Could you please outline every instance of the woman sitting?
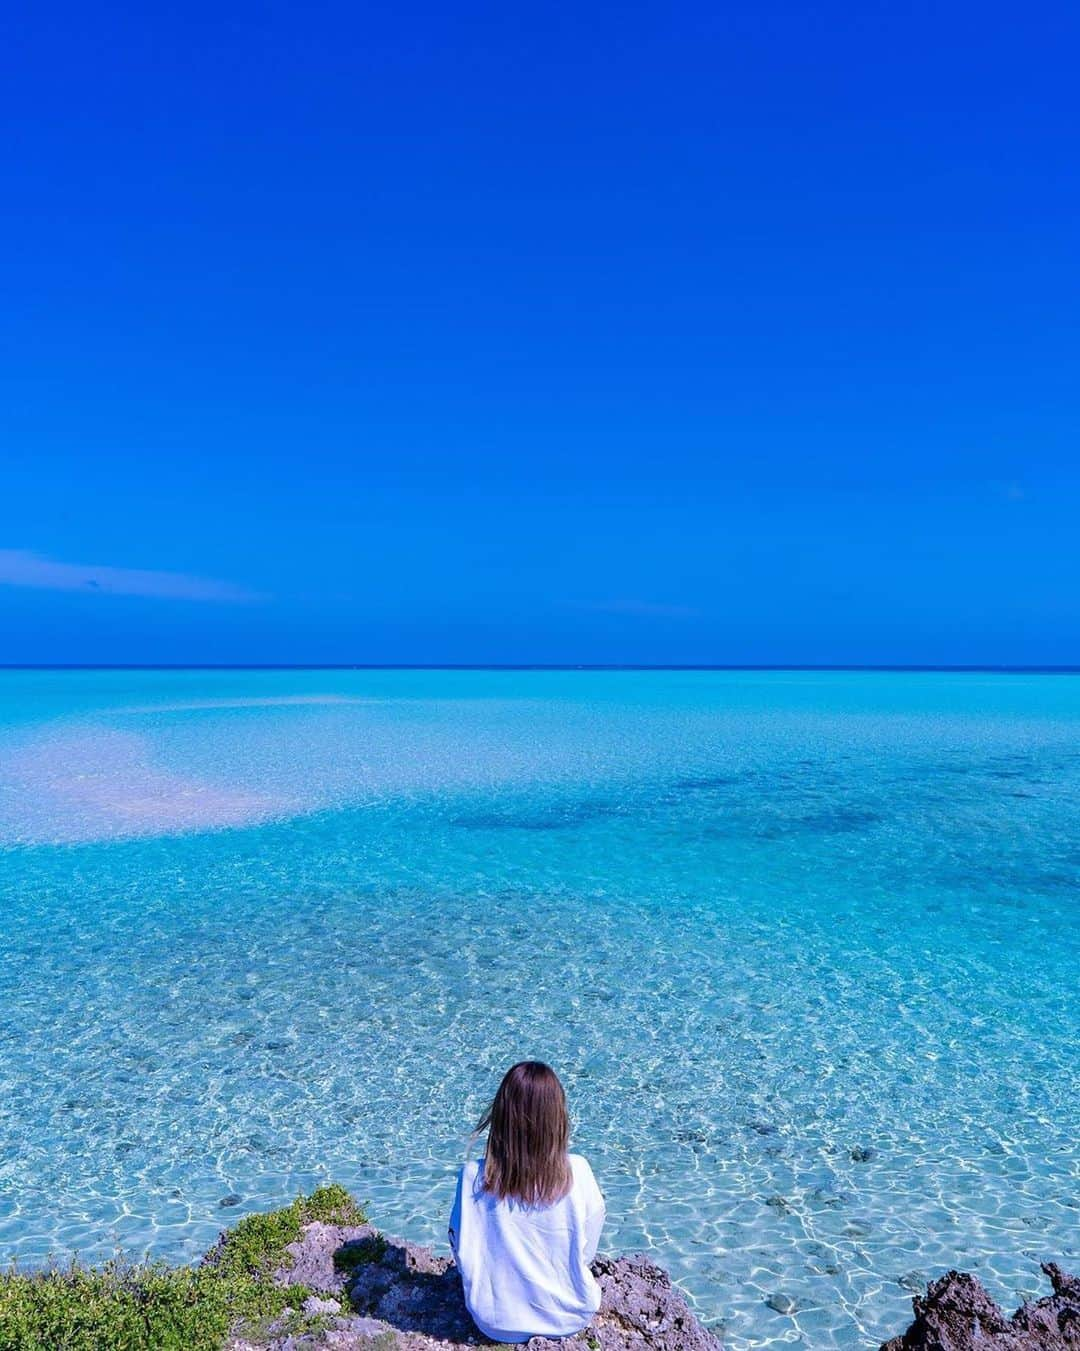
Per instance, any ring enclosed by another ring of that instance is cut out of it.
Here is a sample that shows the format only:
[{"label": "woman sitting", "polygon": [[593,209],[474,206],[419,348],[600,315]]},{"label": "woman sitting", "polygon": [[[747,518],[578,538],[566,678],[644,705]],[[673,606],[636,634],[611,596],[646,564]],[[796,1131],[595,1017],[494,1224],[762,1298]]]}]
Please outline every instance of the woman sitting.
[{"label": "woman sitting", "polygon": [[534,1336],[563,1337],[583,1331],[600,1306],[600,1290],[590,1270],[606,1212],[603,1199],[587,1160],[568,1151],[569,1125],[564,1089],[554,1071],[542,1062],[526,1061],[511,1067],[475,1133],[489,1132],[484,1159],[467,1163],[460,1173],[448,1235],[462,1279],[466,1305],[477,1327],[488,1337],[499,1342],[524,1342]]}]

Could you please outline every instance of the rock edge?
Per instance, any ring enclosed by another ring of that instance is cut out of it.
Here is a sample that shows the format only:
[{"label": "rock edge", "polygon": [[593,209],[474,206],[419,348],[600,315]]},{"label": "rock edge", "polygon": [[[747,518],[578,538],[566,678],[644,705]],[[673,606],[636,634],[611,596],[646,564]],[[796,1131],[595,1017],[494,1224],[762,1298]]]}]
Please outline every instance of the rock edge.
[{"label": "rock edge", "polygon": [[[288,1247],[291,1264],[279,1268],[272,1277],[278,1285],[301,1284],[316,1292],[292,1317],[285,1315],[256,1338],[234,1337],[228,1351],[308,1351],[316,1347],[347,1351],[456,1351],[492,1345],[479,1333],[465,1309],[458,1274],[452,1259],[436,1256],[430,1248],[387,1237],[370,1225],[340,1226],[317,1222],[305,1225],[301,1239]],[[1080,1351],[1080,1278],[1067,1275],[1054,1262],[1042,1265],[1054,1293],[1029,1302],[1007,1318],[976,1277],[953,1270],[931,1284],[925,1294],[912,1299],[914,1318],[907,1331],[882,1345],[881,1351]],[[602,1290],[602,1305],[591,1326],[575,1336],[561,1340],[534,1338],[525,1345],[531,1351],[720,1351],[720,1338],[697,1319],[684,1296],[664,1271],[643,1255],[598,1258],[592,1268]]]},{"label": "rock edge", "polygon": [[1080,1351],[1080,1280],[1063,1272],[1055,1263],[1043,1263],[1042,1270],[1050,1278],[1053,1294],[1025,1304],[1008,1319],[976,1277],[952,1270],[931,1285],[924,1296],[913,1298],[914,1320],[905,1333],[883,1344],[881,1351]]},{"label": "rock edge", "polygon": [[[283,1317],[255,1342],[234,1337],[228,1351],[305,1351],[316,1346],[348,1351],[457,1351],[490,1344],[474,1326],[464,1306],[459,1276],[451,1259],[436,1256],[429,1248],[384,1236],[370,1225],[343,1227],[316,1222],[305,1226],[301,1239],[287,1248],[292,1262],[274,1273],[275,1283],[302,1284],[319,1293],[297,1313],[321,1316],[319,1331],[290,1331],[290,1318]],[[721,1341],[694,1316],[683,1293],[671,1284],[668,1274],[641,1255],[598,1259],[592,1266],[602,1291],[602,1305],[591,1326],[574,1337],[555,1340],[536,1337],[526,1344],[530,1351],[717,1351]]]}]

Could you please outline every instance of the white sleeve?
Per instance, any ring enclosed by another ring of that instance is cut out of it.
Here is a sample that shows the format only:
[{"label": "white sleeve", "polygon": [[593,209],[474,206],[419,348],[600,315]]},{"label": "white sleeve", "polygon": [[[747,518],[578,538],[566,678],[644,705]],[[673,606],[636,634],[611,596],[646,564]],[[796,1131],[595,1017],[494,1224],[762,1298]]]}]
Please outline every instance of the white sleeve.
[{"label": "white sleeve", "polygon": [[594,1260],[606,1215],[605,1201],[591,1170],[586,1162],[585,1173],[585,1210],[586,1216],[584,1257],[587,1264]]},{"label": "white sleeve", "polygon": [[450,1245],[456,1260],[460,1233],[463,1181],[464,1169],[462,1169],[458,1176],[455,1198],[450,1216],[448,1228],[448,1237]]}]

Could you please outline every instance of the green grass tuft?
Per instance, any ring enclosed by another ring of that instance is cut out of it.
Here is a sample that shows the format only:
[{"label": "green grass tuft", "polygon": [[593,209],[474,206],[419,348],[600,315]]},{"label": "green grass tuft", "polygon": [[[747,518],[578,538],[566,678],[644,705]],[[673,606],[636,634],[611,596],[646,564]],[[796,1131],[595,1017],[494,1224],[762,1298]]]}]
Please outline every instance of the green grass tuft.
[{"label": "green grass tuft", "polygon": [[330,1184],[278,1211],[248,1216],[226,1235],[210,1261],[201,1266],[173,1268],[160,1264],[136,1265],[118,1259],[98,1268],[72,1267],[28,1274],[15,1271],[0,1275],[0,1351],[220,1351],[232,1331],[242,1324],[267,1325],[287,1307],[297,1311],[311,1291],[301,1286],[275,1286],[269,1277],[287,1261],[286,1246],[300,1237],[303,1226],[315,1220],[350,1225],[364,1223],[364,1212],[343,1188]]},{"label": "green grass tuft", "polygon": [[314,1221],[343,1225],[359,1225],[366,1221],[365,1213],[344,1188],[336,1184],[330,1184],[319,1188],[308,1197],[299,1196],[290,1206],[271,1212],[248,1215],[228,1232],[211,1259],[213,1266],[224,1274],[236,1276],[265,1277],[287,1261],[286,1246],[300,1238],[303,1226]]}]

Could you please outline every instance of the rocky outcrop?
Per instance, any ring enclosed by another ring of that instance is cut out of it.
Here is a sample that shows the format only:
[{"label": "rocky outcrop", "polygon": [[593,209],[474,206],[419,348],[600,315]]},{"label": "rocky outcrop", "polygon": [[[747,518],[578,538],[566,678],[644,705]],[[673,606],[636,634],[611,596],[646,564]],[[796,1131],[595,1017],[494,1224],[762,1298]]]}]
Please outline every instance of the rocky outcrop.
[{"label": "rocky outcrop", "polygon": [[931,1285],[924,1296],[913,1298],[914,1320],[904,1334],[885,1343],[880,1351],[1080,1351],[1080,1279],[1063,1273],[1053,1262],[1041,1267],[1052,1283],[1053,1294],[1024,1305],[1007,1318],[975,1277],[952,1270]]},{"label": "rocky outcrop", "polygon": [[[460,1351],[488,1344],[466,1313],[457,1271],[451,1259],[435,1255],[430,1248],[388,1238],[369,1225],[343,1226],[316,1222],[304,1226],[300,1240],[288,1246],[288,1260],[272,1276],[278,1286],[301,1285],[317,1293],[269,1325],[233,1339],[228,1351],[314,1351],[315,1347],[345,1351]],[[913,1300],[914,1320],[906,1332],[883,1345],[881,1351],[1080,1351],[1080,1281],[1049,1262],[1043,1266],[1054,1293],[1025,1305],[1008,1318],[974,1276],[950,1271]],[[592,1268],[602,1289],[602,1305],[591,1326],[576,1336],[559,1341],[537,1338],[526,1344],[529,1351],[720,1351],[720,1340],[696,1319],[681,1291],[673,1287],[666,1273],[643,1256],[597,1259]]]},{"label": "rocky outcrop", "polygon": [[[456,1269],[449,1258],[438,1257],[428,1248],[384,1237],[369,1225],[345,1227],[316,1223],[306,1226],[301,1239],[288,1247],[290,1262],[273,1276],[278,1284],[302,1284],[320,1293],[292,1315],[283,1316],[256,1341],[233,1339],[230,1351],[248,1351],[256,1346],[281,1351],[302,1351],[319,1346],[343,1351],[451,1351],[486,1343],[467,1314]],[[666,1273],[643,1257],[598,1258],[593,1268],[602,1289],[602,1306],[591,1326],[578,1336],[557,1341],[535,1338],[527,1344],[531,1351],[718,1351],[720,1341],[693,1316],[682,1292],[673,1287]]]}]

